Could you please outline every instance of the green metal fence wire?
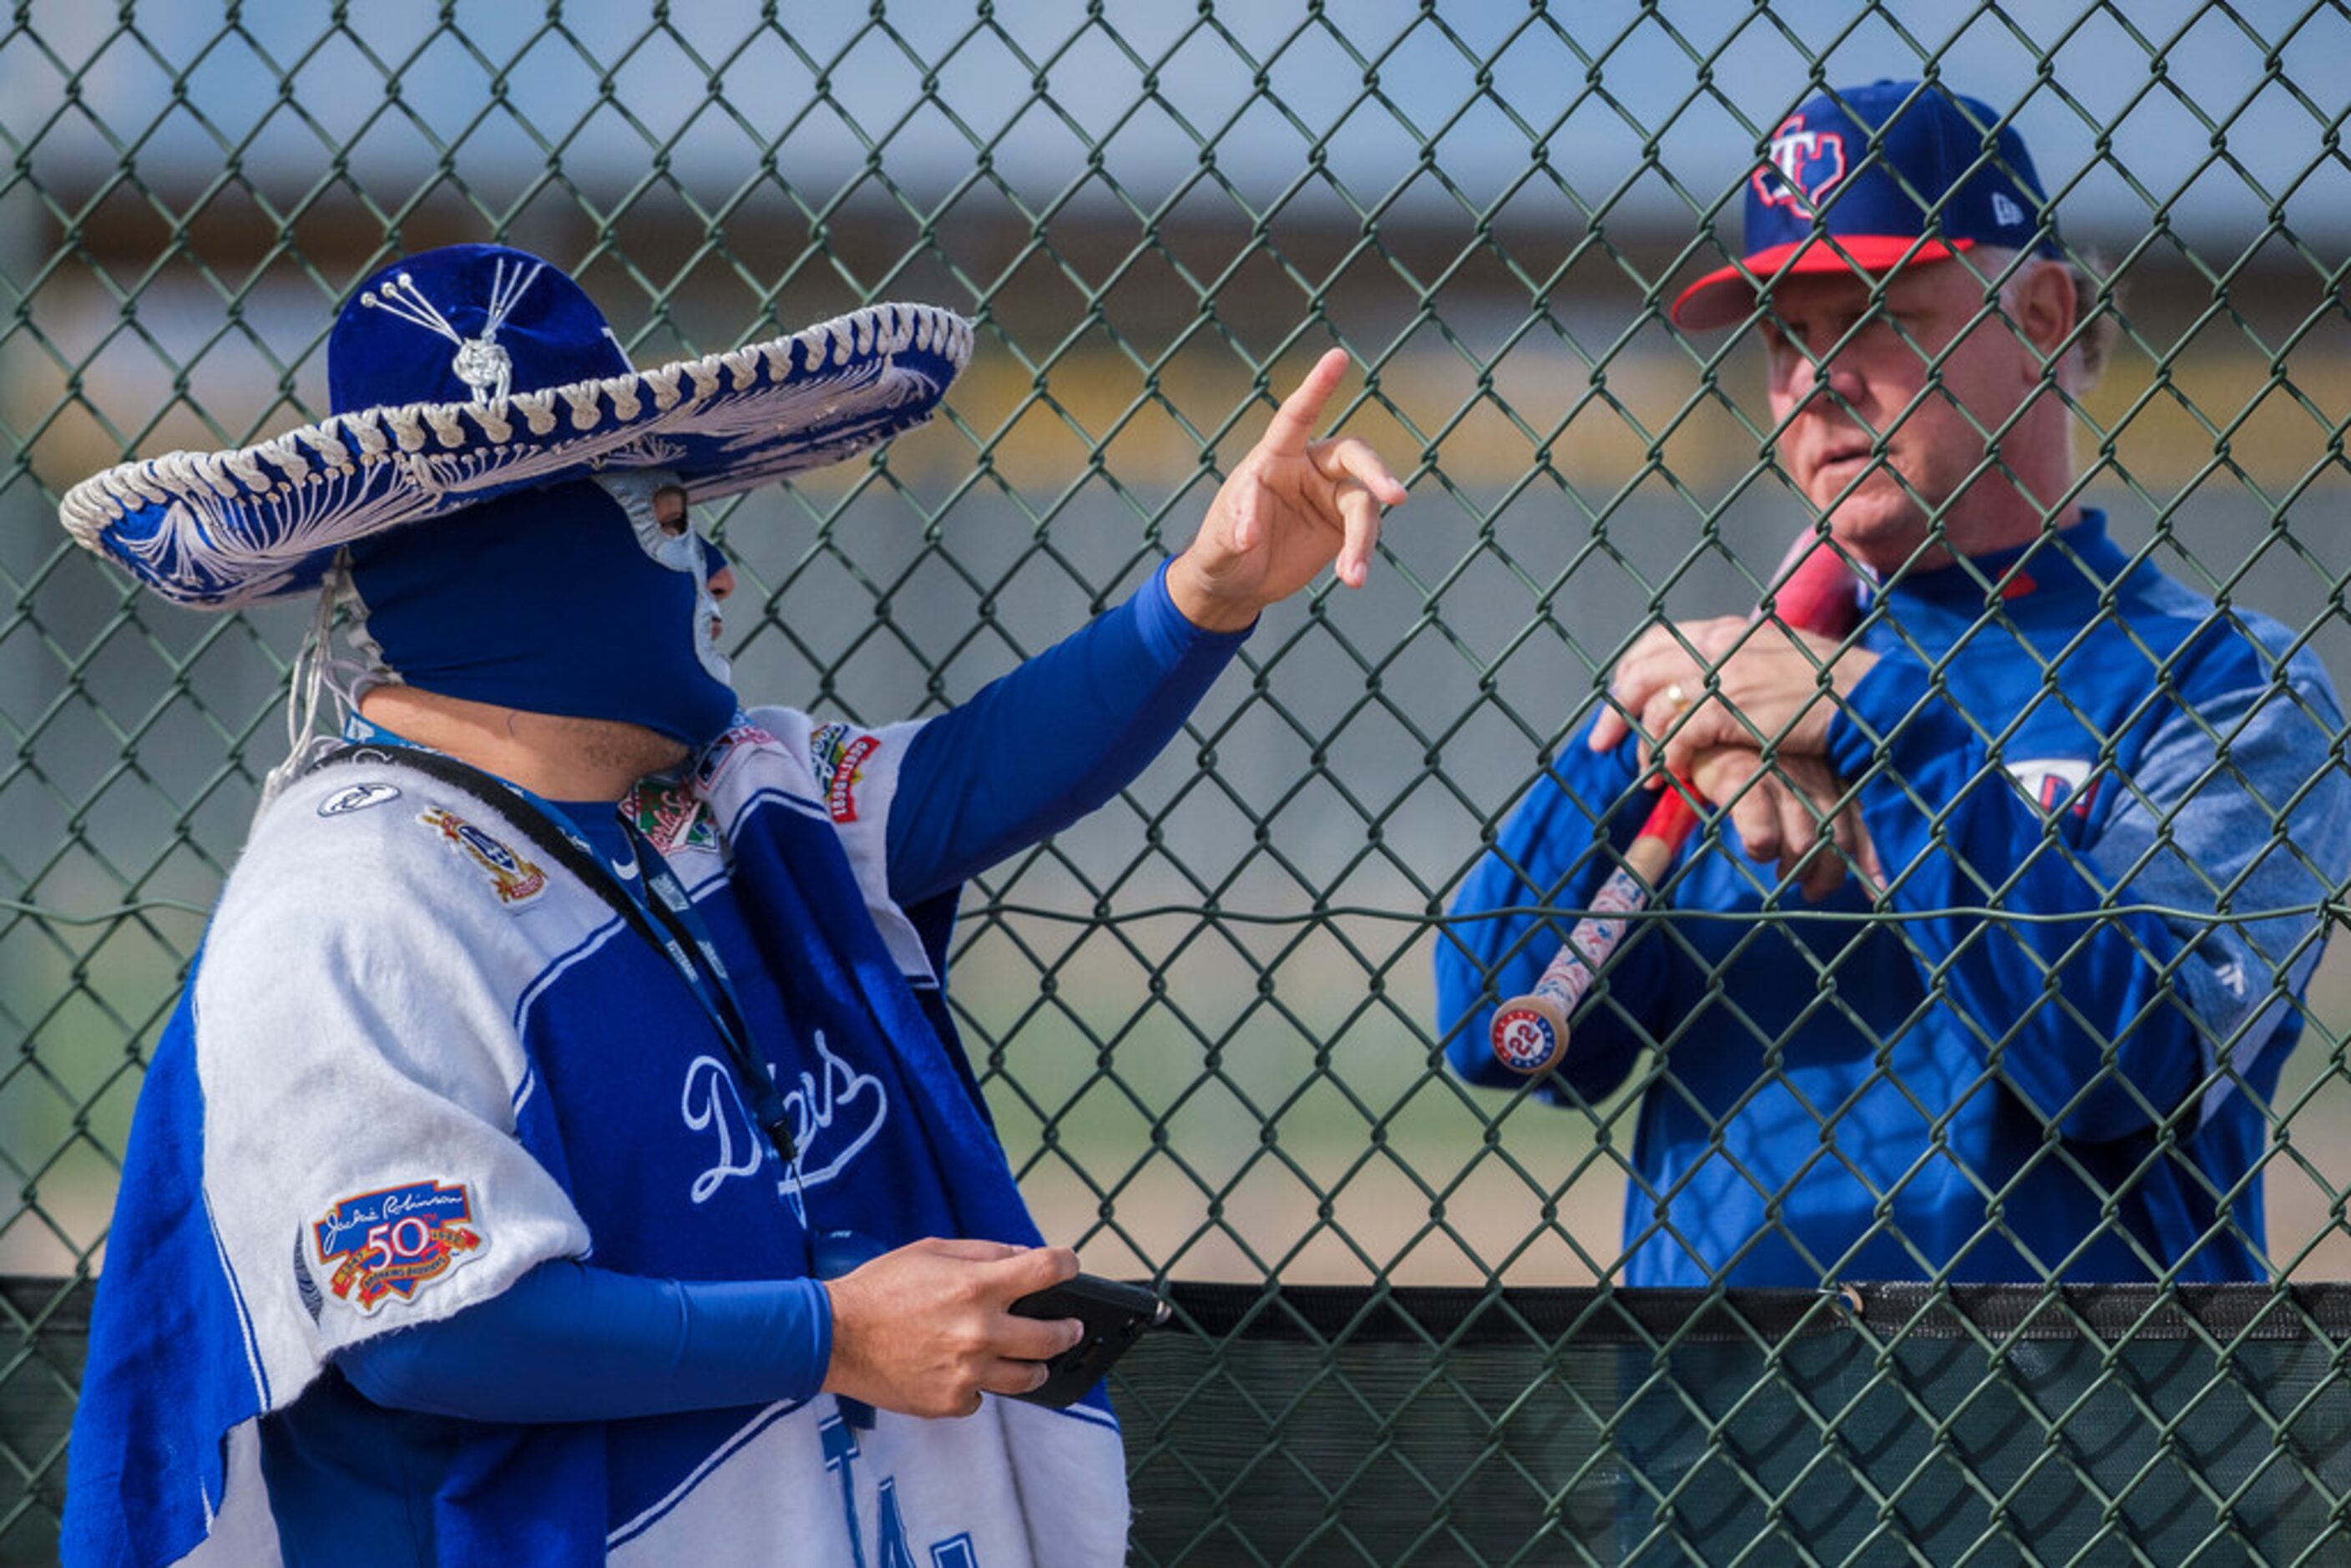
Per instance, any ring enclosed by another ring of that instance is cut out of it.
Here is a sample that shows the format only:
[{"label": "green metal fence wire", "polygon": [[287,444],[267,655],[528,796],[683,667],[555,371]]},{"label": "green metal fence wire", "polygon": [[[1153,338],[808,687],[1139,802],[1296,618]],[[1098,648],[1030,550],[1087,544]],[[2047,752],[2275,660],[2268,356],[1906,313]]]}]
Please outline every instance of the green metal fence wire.
[{"label": "green metal fence wire", "polygon": [[[1495,829],[1584,720],[1630,639],[1653,619],[1742,609],[1808,514],[1776,471],[1752,334],[1685,338],[1664,319],[1675,288],[1735,246],[1740,183],[1785,112],[1823,84],[1926,75],[1978,94],[2026,132],[2117,349],[2099,388],[2072,401],[2085,486],[2125,541],[2220,604],[2270,612],[2347,677],[2343,530],[2351,168],[2342,152],[2351,13],[2339,0],[2016,4],[1078,4],[1076,0],[876,0],[869,6],[554,0],[541,7],[30,3],[0,29],[0,724],[15,745],[0,789],[0,1270],[13,1281],[0,1363],[0,1552],[37,1560],[53,1538],[78,1330],[142,1070],[282,738],[283,686],[301,612],[205,619],[158,607],[66,543],[53,515],[67,485],[130,454],[240,444],[323,412],[323,333],[341,294],[391,256],[461,238],[522,244],[580,277],[639,362],[730,347],[876,299],[933,299],[977,320],[981,350],[939,422],[866,463],[713,509],[744,585],[728,619],[744,690],[870,722],[942,709],[1130,589],[1176,548],[1290,379],[1332,342],[1358,363],[1336,423],[1375,442],[1414,486],[1364,593],[1318,590],[1271,613],[1175,746],[1109,809],[973,885],[958,934],[956,1005],[999,1126],[1044,1228],[1102,1272],[1271,1287],[1614,1287],[1638,1097],[1675,1089],[1670,1040],[1607,1102],[1564,1113],[1448,1077],[1427,977],[1448,904]],[[2168,1487],[2188,1487],[2210,1560],[2318,1561],[2343,1540],[2343,1464],[2306,1433],[2341,1412],[2339,1347],[2300,1407],[2262,1405],[2252,1479],[2179,1468],[2199,1392],[2260,1382],[2241,1332],[2173,1312],[2160,1343],[2196,1345],[2166,1386],[2122,1325],[2052,1286],[2031,1309],[2088,1347],[2005,1460],[1970,1450],[1988,1428],[1903,1371],[1900,1330],[1834,1386],[1772,1381],[1810,1351],[1751,1332],[1756,1365],[1693,1383],[1707,1313],[1640,1321],[1637,1377],[1569,1377],[1559,1329],[1524,1329],[1500,1373],[1437,1333],[1427,1363],[1381,1373],[1321,1339],[1290,1406],[1249,1398],[1220,1348],[1130,1424],[1139,1491],[1179,1511],[1151,1560],[1351,1561],[1711,1555],[1685,1512],[1744,1443],[1742,1396],[1828,1448],[1906,1409],[1932,1454],[1839,1471],[1873,1523],[1813,1561],[1917,1556],[1922,1495],[1964,1497],[1978,1560],[2149,1561],[2131,1476],[2066,1446],[2067,1424],[2135,1411]],[[2346,972],[2327,965],[2273,1111],[2268,1259],[2303,1281],[2351,1267]],[[1308,1513],[1246,1523],[1240,1506],[1318,1389],[1382,1436],[1358,1469],[1313,1471]],[[1678,1482],[1623,1469],[1627,1431],[1669,1409],[1697,1425],[1699,1461]],[[2100,1518],[2054,1548],[2017,1512],[2049,1468],[2068,1468]],[[1188,1456],[1171,1410],[1264,1413],[1259,1451]],[[1440,1522],[1383,1537],[1344,1510],[1408,1471]],[[1729,1486],[1773,1525],[1803,1511],[1804,1474],[1740,1462]],[[1542,1408],[1590,1428],[1582,1447],[1530,1458],[1510,1414]],[[2261,1533],[2246,1500],[2283,1475],[2320,1524]],[[1414,1453],[1416,1409],[1469,1431],[1458,1470]],[[1979,1365],[2017,1379],[2030,1333],[1969,1326]],[[1466,1521],[1503,1505],[1534,1511],[1502,1538]],[[1930,1288],[1915,1312],[1979,1322]]]}]

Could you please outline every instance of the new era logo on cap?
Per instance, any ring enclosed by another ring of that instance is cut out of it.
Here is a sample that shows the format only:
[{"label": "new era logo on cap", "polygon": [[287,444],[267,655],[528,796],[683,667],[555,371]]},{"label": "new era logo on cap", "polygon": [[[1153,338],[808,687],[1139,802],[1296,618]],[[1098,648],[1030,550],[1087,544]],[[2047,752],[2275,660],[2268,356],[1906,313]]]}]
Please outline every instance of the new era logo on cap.
[{"label": "new era logo on cap", "polygon": [[1979,245],[2038,247],[2046,255],[2060,254],[2036,174],[2021,136],[1987,105],[1934,83],[1881,81],[1860,88],[1831,90],[1807,101],[1778,125],[1746,183],[1742,260],[1702,277],[1677,298],[1671,313],[1677,325],[1696,329],[1732,324],[1754,309],[1756,288],[1786,273],[1880,274],[1897,267],[1943,259]]}]

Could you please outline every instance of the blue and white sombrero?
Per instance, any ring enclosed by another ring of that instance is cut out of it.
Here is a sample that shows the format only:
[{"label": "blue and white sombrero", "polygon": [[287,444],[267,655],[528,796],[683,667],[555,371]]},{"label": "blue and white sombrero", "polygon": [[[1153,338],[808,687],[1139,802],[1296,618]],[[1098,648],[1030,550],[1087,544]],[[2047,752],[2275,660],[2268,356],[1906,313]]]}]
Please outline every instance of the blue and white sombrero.
[{"label": "blue and white sombrero", "polygon": [[319,587],[341,546],[401,525],[442,516],[512,491],[562,483],[610,469],[670,469],[696,500],[718,497],[852,456],[926,420],[969,358],[973,332],[960,316],[926,305],[876,305],[771,341],[640,371],[632,368],[603,317],[573,279],[548,262],[506,246],[466,245],[424,252],[381,270],[343,308],[328,344],[331,416],[252,446],[211,454],[179,452],[116,466],[73,487],[59,506],[63,524],[79,543],[122,564],[156,592],[183,604],[225,609],[305,593]]}]

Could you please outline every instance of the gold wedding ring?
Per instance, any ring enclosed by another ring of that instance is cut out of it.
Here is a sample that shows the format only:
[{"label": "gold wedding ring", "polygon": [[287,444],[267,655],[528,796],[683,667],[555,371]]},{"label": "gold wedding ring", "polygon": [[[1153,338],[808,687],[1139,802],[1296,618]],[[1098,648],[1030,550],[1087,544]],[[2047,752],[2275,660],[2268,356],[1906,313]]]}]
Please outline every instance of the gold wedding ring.
[{"label": "gold wedding ring", "polygon": [[1668,685],[1664,695],[1677,715],[1684,711],[1690,706],[1689,697],[1684,686],[1677,681]]}]

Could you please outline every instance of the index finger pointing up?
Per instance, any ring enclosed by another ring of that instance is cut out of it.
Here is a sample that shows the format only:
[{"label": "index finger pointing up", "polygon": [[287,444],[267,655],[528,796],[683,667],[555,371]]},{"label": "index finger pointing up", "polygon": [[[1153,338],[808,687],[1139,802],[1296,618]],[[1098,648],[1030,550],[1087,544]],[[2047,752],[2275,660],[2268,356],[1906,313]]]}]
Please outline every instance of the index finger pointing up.
[{"label": "index finger pointing up", "polygon": [[1302,455],[1321,420],[1324,408],[1345,373],[1350,359],[1345,350],[1334,348],[1326,351],[1292,392],[1282,402],[1271,420],[1259,445]]}]

